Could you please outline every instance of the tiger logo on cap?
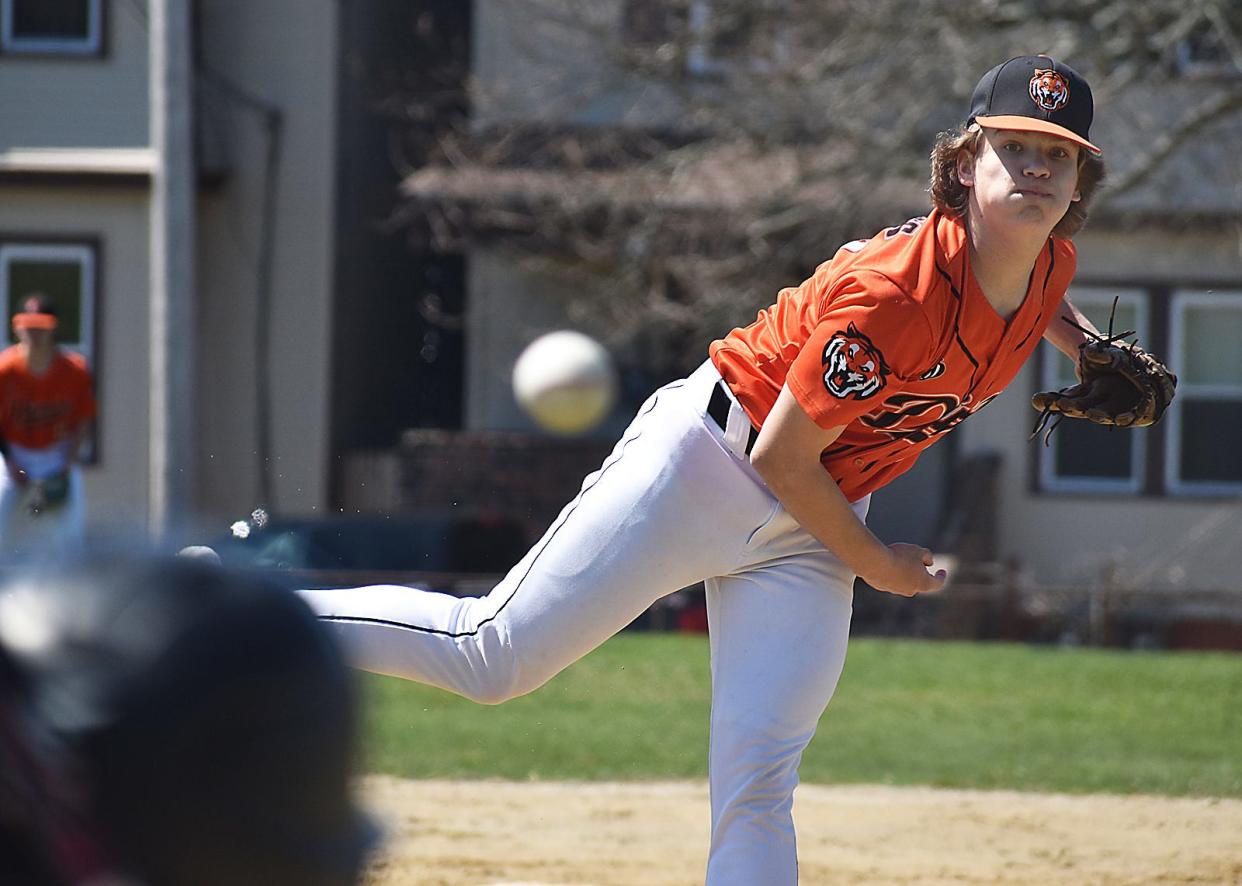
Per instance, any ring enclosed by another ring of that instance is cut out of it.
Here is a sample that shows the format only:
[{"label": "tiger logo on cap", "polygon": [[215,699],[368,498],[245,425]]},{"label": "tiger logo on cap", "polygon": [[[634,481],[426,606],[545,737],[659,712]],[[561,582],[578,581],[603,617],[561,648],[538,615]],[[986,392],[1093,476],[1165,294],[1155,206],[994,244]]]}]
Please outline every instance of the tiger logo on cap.
[{"label": "tiger logo on cap", "polygon": [[840,399],[851,398],[861,400],[872,396],[885,387],[885,378],[891,371],[878,348],[851,322],[844,332],[838,331],[829,339],[823,354],[824,382],[829,393]]},{"label": "tiger logo on cap", "polygon": [[1036,69],[1029,85],[1029,93],[1032,100],[1042,109],[1048,111],[1055,111],[1065,106],[1069,99],[1069,86],[1065,77],[1053,69]]}]

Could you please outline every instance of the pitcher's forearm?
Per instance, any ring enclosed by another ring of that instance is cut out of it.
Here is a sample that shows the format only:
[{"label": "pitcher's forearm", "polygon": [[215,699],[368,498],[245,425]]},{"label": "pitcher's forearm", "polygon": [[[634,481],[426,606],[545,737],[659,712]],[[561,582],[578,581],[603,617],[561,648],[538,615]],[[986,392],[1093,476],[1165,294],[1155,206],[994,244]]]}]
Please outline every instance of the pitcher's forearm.
[{"label": "pitcher's forearm", "polygon": [[921,546],[899,543],[885,546],[860,520],[833,477],[823,467],[820,454],[844,432],[844,426],[821,428],[804,412],[787,385],[782,390],[756,440],[750,463],[797,522],[855,573],[876,589],[907,596],[938,589],[944,582],[943,570],[934,576],[925,569],[933,563],[932,553]]},{"label": "pitcher's forearm", "polygon": [[886,545],[870,531],[858,517],[833,478],[816,463],[809,471],[802,465],[771,465],[761,461],[755,467],[772,491],[798,523],[825,546],[856,574],[867,580],[875,577],[887,564],[890,554]]},{"label": "pitcher's forearm", "polygon": [[1079,347],[1083,342],[1090,340],[1090,335],[1082,330],[1096,331],[1094,324],[1065,297],[1059,307],[1057,316],[1047,328],[1043,337],[1073,361],[1077,362]]}]

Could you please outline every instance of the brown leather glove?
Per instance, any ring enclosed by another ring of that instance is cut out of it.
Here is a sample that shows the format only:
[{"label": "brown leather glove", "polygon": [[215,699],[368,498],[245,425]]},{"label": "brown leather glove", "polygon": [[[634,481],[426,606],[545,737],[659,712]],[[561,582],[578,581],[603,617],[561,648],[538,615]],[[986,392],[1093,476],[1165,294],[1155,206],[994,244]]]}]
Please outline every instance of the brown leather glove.
[{"label": "brown leather glove", "polygon": [[1078,366],[1079,383],[1059,390],[1039,392],[1032,397],[1032,406],[1042,413],[1032,435],[1039,434],[1051,416],[1085,419],[1097,424],[1121,427],[1143,427],[1156,424],[1175,396],[1177,378],[1164,364],[1136,344],[1117,340],[1110,337],[1086,342],[1080,346]]}]

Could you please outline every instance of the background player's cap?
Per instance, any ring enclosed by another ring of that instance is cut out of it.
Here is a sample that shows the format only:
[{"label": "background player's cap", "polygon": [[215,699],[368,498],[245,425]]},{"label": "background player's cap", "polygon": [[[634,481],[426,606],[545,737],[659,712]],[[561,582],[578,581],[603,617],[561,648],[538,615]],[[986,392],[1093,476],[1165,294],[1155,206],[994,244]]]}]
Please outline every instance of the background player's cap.
[{"label": "background player's cap", "polygon": [[1013,58],[992,69],[981,78],[973,93],[967,123],[977,123],[982,127],[1047,133],[1068,139],[1098,155],[1103,152],[1089,140],[1089,130],[1093,117],[1093,96],[1087,81],[1070,67],[1047,56],[1039,55]]},{"label": "background player's cap", "polygon": [[14,314],[12,322],[15,329],[26,328],[49,329],[56,329],[58,321],[54,302],[47,296],[36,293],[23,298],[19,310]]}]

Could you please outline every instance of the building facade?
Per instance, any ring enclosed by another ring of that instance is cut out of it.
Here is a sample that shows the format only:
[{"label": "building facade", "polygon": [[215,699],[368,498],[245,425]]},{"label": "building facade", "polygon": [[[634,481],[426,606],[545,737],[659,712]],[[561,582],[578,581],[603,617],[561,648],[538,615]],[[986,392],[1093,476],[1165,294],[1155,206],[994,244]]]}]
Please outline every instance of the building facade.
[{"label": "building facade", "polygon": [[[433,172],[425,167],[445,121],[477,133],[524,129],[649,135],[693,131],[708,108],[755,100],[729,71],[765,72],[795,38],[736,16],[714,31],[711,0],[671,5],[605,0],[572,5],[587,26],[552,30],[532,12],[556,3],[199,0],[194,9],[197,187],[194,371],[194,521],[221,528],[257,506],[290,515],[462,504],[421,501],[398,490],[404,431],[435,427],[474,434],[533,432],[509,389],[511,364],[525,344],[550,328],[591,326],[572,306],[584,290],[608,291],[633,265],[648,261],[662,228],[637,225],[660,212],[697,220],[758,207],[779,188],[798,185],[809,199],[790,208],[839,215],[854,237],[927,209],[919,184],[805,179],[818,147],[707,154],[683,163],[675,149],[619,172],[580,162],[571,176],[533,149],[526,161],[474,172],[461,160]],[[1160,426],[1132,433],[1062,425],[1046,445],[1029,439],[1032,391],[1069,381],[1070,365],[1045,346],[1008,390],[875,500],[872,524],[882,536],[941,543],[977,477],[962,466],[990,464],[987,559],[1016,563],[1040,584],[1079,584],[1122,572],[1130,582],[1176,590],[1234,587],[1228,556],[1239,539],[1242,457],[1242,171],[1228,147],[1242,142],[1237,112],[1200,128],[1138,185],[1101,206],[1077,241],[1081,265],[1071,295],[1099,324],[1131,329],[1180,374],[1179,397]],[[148,21],[145,3],[122,0],[0,0],[0,102],[7,112],[0,138],[0,292],[10,310],[16,293],[38,283],[69,305],[66,344],[85,352],[96,373],[101,412],[87,482],[90,521],[99,528],[145,524],[148,475],[149,214],[153,165],[149,127]],[[533,204],[536,220],[613,217],[599,207],[625,205],[632,238],[591,262],[519,260],[505,235],[472,237],[439,254],[408,246],[409,229],[435,227],[445,206],[461,217],[490,202],[529,241]],[[1095,137],[1121,177],[1142,160],[1132,128],[1145,120],[1153,128],[1204,98],[1238,89],[1237,69],[1192,48],[1159,95],[1122,90],[1101,111]],[[915,127],[927,134],[955,122],[959,102],[933,89]],[[805,252],[807,272],[841,240]],[[604,440],[626,421],[624,406],[598,434]],[[625,64],[635,46],[660,69]],[[890,35],[894,54],[907,51],[914,35]],[[668,43],[670,27],[691,39]]]}]

